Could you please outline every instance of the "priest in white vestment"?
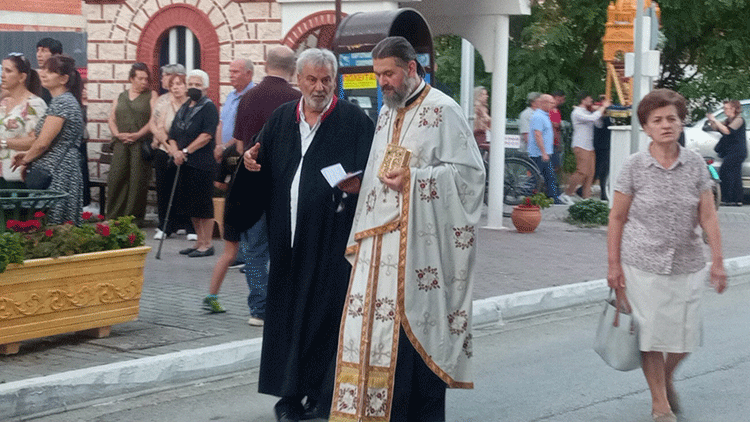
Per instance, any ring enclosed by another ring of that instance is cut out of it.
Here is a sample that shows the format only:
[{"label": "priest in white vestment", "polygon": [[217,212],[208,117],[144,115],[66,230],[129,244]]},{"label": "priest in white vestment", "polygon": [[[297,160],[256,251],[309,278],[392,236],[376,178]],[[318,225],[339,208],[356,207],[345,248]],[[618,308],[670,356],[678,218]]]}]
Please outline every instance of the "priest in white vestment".
[{"label": "priest in white vestment", "polygon": [[388,37],[372,50],[374,70],[383,93],[384,105],[381,109],[366,170],[362,178],[359,198],[347,250],[347,257],[353,266],[339,337],[336,379],[330,421],[381,421],[436,422],[445,421],[445,388],[473,388],[471,372],[472,348],[471,332],[473,269],[478,221],[480,217],[485,180],[484,166],[470,126],[457,103],[448,96],[426,84],[414,48],[403,37]]}]

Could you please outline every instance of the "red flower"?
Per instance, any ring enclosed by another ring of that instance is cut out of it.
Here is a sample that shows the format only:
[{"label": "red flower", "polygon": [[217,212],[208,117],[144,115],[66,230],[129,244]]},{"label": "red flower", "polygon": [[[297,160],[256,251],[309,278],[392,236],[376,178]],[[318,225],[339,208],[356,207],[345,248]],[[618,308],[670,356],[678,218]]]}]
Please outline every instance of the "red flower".
[{"label": "red flower", "polygon": [[93,213],[86,211],[87,212],[83,212],[82,215],[81,214],[83,220],[89,220],[93,215]]},{"label": "red flower", "polygon": [[105,216],[100,214],[98,214],[97,217],[97,219],[102,220],[106,219],[105,218]]},{"label": "red flower", "polygon": [[67,225],[73,225],[74,223],[73,221],[69,220],[64,223]]},{"label": "red flower", "polygon": [[29,220],[28,222],[27,220],[28,226],[29,227],[31,227],[35,229],[39,229],[41,225],[39,221],[37,220]]},{"label": "red flower", "polygon": [[53,230],[49,229],[45,231],[45,236],[48,237],[52,237],[54,233]]},{"label": "red flower", "polygon": [[110,234],[110,227],[102,224],[100,234],[105,237],[109,236]]},{"label": "red flower", "polygon": [[38,211],[34,214],[34,218],[38,219],[41,218],[45,217],[45,213],[41,212],[42,211]]},{"label": "red flower", "polygon": [[531,199],[528,197],[525,198],[526,205],[531,205]]},{"label": "red flower", "polygon": [[131,233],[132,234],[128,235],[128,240],[130,244],[134,244],[134,243],[136,239],[136,235]]},{"label": "red flower", "polygon": [[16,220],[7,220],[6,223],[6,228],[9,229],[10,229],[18,225],[20,222]]}]

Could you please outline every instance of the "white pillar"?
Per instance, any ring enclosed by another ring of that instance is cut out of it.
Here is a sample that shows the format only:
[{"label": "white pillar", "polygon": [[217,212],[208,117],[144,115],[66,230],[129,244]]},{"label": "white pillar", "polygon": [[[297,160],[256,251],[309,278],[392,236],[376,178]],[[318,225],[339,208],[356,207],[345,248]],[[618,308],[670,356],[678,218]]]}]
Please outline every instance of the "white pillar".
[{"label": "white pillar", "polygon": [[177,28],[175,27],[170,29],[169,36],[169,53],[168,64],[174,64],[178,63],[178,52],[177,48],[178,44],[178,37]]},{"label": "white pillar", "polygon": [[497,18],[495,31],[494,60],[492,79],[491,119],[492,135],[493,141],[490,150],[490,170],[488,211],[488,228],[503,229],[503,208],[504,186],[505,133],[507,106],[507,78],[509,38],[509,16],[500,14]]},{"label": "white pillar", "polygon": [[644,45],[643,33],[644,29],[643,14],[644,4],[644,0],[638,0],[636,14],[634,29],[634,61],[633,88],[632,105],[630,154],[637,152],[639,142],[640,126],[636,112],[641,99],[648,91],[643,92],[642,79],[643,69],[642,69]]},{"label": "white pillar", "polygon": [[462,39],[461,73],[460,100],[460,104],[469,123],[473,126],[474,117],[473,104],[474,70],[475,70],[474,49],[473,45],[465,39]]},{"label": "white pillar", "polygon": [[188,72],[194,69],[194,36],[192,32],[189,28],[185,28],[185,56],[186,62],[185,67]]}]

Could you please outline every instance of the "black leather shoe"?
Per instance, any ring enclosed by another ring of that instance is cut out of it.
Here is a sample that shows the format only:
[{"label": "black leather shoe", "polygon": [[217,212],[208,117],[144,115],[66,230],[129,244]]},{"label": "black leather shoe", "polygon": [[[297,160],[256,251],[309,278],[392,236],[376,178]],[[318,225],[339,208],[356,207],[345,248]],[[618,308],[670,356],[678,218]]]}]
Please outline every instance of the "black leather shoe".
[{"label": "black leather shoe", "polygon": [[196,251],[196,248],[185,248],[187,249],[180,250],[179,253],[180,254],[184,255],[188,255],[193,252]]},{"label": "black leather shoe", "polygon": [[214,255],[214,249],[215,248],[211,247],[204,251],[201,251],[197,249],[196,249],[186,255],[189,257],[205,257]]},{"label": "black leather shoe", "polygon": [[303,407],[303,412],[299,420],[309,420],[319,418],[318,411],[317,401],[308,399],[305,403]]},{"label": "black leather shoe", "polygon": [[300,416],[299,405],[295,406],[295,403],[285,402],[278,402],[274,407],[275,414],[277,422],[300,422]]}]

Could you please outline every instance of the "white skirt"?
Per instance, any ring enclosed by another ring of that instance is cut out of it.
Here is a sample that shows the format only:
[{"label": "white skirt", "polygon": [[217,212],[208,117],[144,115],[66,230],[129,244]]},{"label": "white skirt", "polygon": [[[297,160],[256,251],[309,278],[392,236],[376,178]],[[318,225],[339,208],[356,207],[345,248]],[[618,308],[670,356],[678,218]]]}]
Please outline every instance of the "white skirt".
[{"label": "white skirt", "polygon": [[676,353],[691,353],[702,344],[702,319],[701,308],[702,294],[708,279],[709,270],[707,266],[695,273],[674,275],[662,275],[646,272],[629,265],[622,264],[626,286],[626,293],[639,328],[640,351],[654,351]]}]

